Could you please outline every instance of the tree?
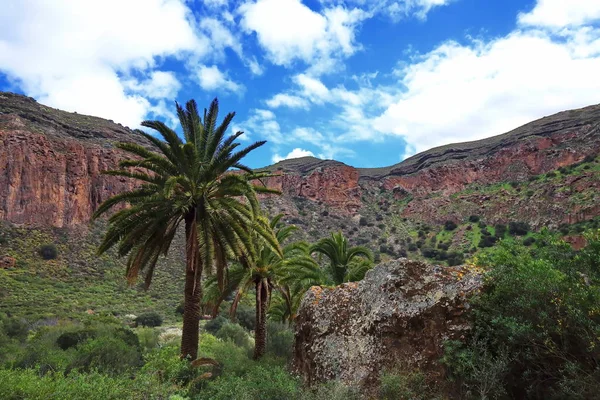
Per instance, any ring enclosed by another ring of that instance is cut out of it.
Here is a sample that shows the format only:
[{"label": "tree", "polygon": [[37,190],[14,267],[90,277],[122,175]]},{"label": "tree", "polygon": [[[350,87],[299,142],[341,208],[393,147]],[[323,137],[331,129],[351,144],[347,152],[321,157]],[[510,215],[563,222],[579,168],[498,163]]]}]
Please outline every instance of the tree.
[{"label": "tree", "polygon": [[295,242],[282,246],[282,243],[286,241],[297,228],[292,225],[280,225],[279,223],[283,215],[279,214],[270,221],[265,217],[256,218],[255,224],[260,226],[260,230],[271,230],[276,243],[269,243],[260,235],[256,234],[252,236],[253,253],[247,252],[240,257],[237,263],[228,270],[226,291],[213,290],[217,287],[215,279],[207,279],[207,295],[211,292],[220,297],[216,306],[231,292],[236,291],[230,312],[230,318],[234,318],[239,302],[250,289],[255,288],[256,305],[255,344],[254,359],[260,359],[266,350],[266,319],[273,288],[280,290],[285,299],[291,290],[289,285],[296,285],[303,286],[321,283],[323,279],[321,270],[308,253],[308,244],[301,242]]},{"label": "tree", "polygon": [[[228,127],[235,114],[230,112],[218,126],[218,102],[216,98],[204,113],[204,119],[200,118],[195,101],[189,100],[184,108],[176,103],[177,112],[184,136],[183,140],[161,121],[143,121],[142,126],[155,130],[163,140],[142,131],[136,131],[153,145],[154,149],[131,143],[121,143],[116,146],[135,157],[121,161],[117,170],[107,171],[106,174],[133,179],[142,182],[136,188],[109,198],[95,211],[94,218],[100,217],[117,205],[127,205],[110,217],[108,229],[98,251],[100,255],[116,245],[119,257],[128,255],[125,274],[130,282],[135,281],[140,273],[145,274],[145,286],[149,288],[159,256],[167,254],[178,228],[183,224],[185,228],[186,256],[183,324],[181,357],[197,358],[198,346],[202,271],[215,272],[221,285],[226,267],[226,254],[246,251],[259,207],[256,192],[273,192],[266,188],[253,185],[252,181],[266,175],[256,174],[240,162],[248,153],[263,145],[264,141],[256,142],[239,151],[236,141],[242,131],[225,138]],[[230,172],[232,168],[239,169],[242,173]],[[268,231],[258,233],[268,235]]]},{"label": "tree", "polygon": [[371,250],[363,246],[350,247],[347,238],[346,239],[341,231],[337,233],[332,233],[331,237],[321,239],[310,248],[310,254],[317,253],[326,256],[329,260],[328,272],[333,283],[337,285],[350,281],[360,280],[371,266],[374,258]]}]

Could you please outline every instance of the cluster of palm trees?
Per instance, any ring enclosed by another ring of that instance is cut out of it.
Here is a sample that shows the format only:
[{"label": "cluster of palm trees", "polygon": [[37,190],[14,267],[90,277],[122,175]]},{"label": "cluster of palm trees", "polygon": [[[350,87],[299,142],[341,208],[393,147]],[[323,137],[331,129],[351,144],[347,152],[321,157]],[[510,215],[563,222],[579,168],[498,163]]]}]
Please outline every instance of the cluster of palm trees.
[{"label": "cluster of palm trees", "polygon": [[[131,143],[123,143],[116,145],[133,156],[120,162],[119,168],[105,173],[138,181],[136,188],[109,198],[95,211],[94,218],[101,217],[116,206],[121,207],[109,217],[108,229],[99,248],[100,254],[115,246],[119,256],[127,256],[126,276],[132,283],[142,273],[146,287],[150,285],[159,256],[167,254],[178,230],[183,226],[185,231],[186,254],[183,325],[180,356],[194,360],[198,357],[199,323],[203,302],[211,305],[216,313],[221,303],[230,295],[235,293],[231,309],[232,316],[241,298],[252,289],[256,298],[255,359],[264,355],[266,344],[266,318],[270,308],[271,315],[285,321],[292,321],[303,294],[311,286],[317,284],[335,284],[360,279],[371,265],[372,255],[368,249],[361,247],[351,248],[341,233],[333,234],[311,246],[303,242],[288,242],[296,227],[282,224],[280,215],[270,220],[262,213],[257,193],[277,193],[260,182],[270,174],[255,172],[242,163],[244,157],[266,142],[258,141],[240,150],[237,140],[242,132],[227,136],[227,131],[235,113],[230,113],[218,124],[218,102],[216,98],[201,118],[194,100],[187,101],[185,107],[175,104],[184,138],[160,121],[144,121],[141,125],[157,132],[160,138],[138,130],[155,148],[150,148]],[[311,254],[328,257],[330,263],[324,271]],[[271,300],[274,288],[277,295]]]}]

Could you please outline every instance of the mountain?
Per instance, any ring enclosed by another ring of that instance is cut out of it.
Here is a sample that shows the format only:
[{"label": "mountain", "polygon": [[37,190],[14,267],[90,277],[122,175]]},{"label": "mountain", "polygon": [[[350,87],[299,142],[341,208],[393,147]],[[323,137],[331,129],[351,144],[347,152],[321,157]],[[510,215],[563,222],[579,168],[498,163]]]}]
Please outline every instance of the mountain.
[{"label": "mountain", "polygon": [[[272,213],[284,212],[287,220],[300,225],[313,240],[333,230],[342,230],[358,243],[368,243],[394,254],[409,247],[409,239],[430,239],[435,232],[436,240],[446,240],[449,247],[465,251],[477,245],[485,224],[489,225],[488,234],[496,224],[524,223],[535,229],[547,226],[553,228],[585,222],[600,215],[600,167],[596,158],[600,152],[600,104],[576,110],[566,111],[538,120],[507,133],[487,139],[438,147],[416,155],[398,164],[384,168],[354,168],[340,162],[309,157],[282,161],[264,169],[279,175],[268,180],[267,185],[282,190],[283,196],[264,198],[265,207]],[[39,104],[34,99],[11,93],[0,93],[0,220],[32,227],[77,227],[87,224],[94,209],[106,198],[130,187],[133,183],[122,178],[103,176],[101,171],[115,166],[124,155],[113,144],[128,140],[150,147],[141,135],[122,125],[99,118],[65,112]],[[458,224],[458,230],[451,235],[442,234],[441,225],[448,221]],[[482,226],[468,228],[468,219],[484,221]]]}]

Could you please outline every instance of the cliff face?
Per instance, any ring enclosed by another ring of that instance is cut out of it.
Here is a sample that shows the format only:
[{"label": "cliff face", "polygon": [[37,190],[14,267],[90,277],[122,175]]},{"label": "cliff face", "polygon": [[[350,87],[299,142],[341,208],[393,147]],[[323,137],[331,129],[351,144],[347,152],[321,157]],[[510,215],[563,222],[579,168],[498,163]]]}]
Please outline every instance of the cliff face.
[{"label": "cliff face", "polygon": [[[471,214],[483,215],[492,223],[518,218],[536,226],[548,224],[573,223],[599,215],[598,175],[592,170],[566,181],[539,183],[533,197],[525,199],[520,194],[509,191],[491,194],[472,189],[474,185],[493,185],[499,182],[526,182],[533,176],[600,154],[600,105],[583,109],[564,112],[539,120],[508,133],[484,140],[441,147],[417,155],[389,168],[357,169],[339,162],[304,158],[284,161],[266,168],[281,175],[267,181],[268,185],[283,191],[283,197],[266,199],[267,208],[274,212],[284,211],[289,217],[312,228],[323,216],[331,214],[342,220],[357,223],[360,216],[370,215],[380,221],[398,217],[433,223],[451,219],[460,220]],[[100,171],[113,168],[124,155],[113,146],[114,142],[127,141],[148,145],[142,137],[126,127],[102,119],[65,112],[40,105],[32,99],[8,93],[0,93],[0,219],[20,224],[63,227],[85,224],[98,204],[110,196],[131,187],[131,181],[101,175]]]},{"label": "cliff face", "polygon": [[88,223],[93,212],[103,200],[132,186],[132,181],[102,175],[101,171],[113,168],[124,155],[111,144],[120,141],[132,141],[144,144],[143,138],[126,128],[102,119],[67,113],[40,105],[31,99],[7,93],[0,93],[0,219],[19,224],[61,227]]}]

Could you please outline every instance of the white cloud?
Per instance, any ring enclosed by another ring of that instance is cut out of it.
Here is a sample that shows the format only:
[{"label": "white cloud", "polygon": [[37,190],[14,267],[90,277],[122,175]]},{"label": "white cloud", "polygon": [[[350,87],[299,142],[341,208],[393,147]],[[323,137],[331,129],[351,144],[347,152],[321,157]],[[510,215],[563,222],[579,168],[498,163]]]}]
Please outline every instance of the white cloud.
[{"label": "white cloud", "polygon": [[255,57],[250,58],[252,59],[247,60],[247,63],[248,67],[253,75],[258,76],[262,75],[264,73],[264,69],[258,62]]},{"label": "white cloud", "polygon": [[173,72],[161,71],[152,71],[147,80],[141,81],[134,79],[127,80],[123,82],[124,87],[128,89],[139,93],[145,97],[153,99],[163,99],[165,98],[174,100],[177,94],[181,88],[181,84]]},{"label": "white cloud", "polygon": [[316,103],[321,103],[329,98],[330,93],[328,88],[318,79],[304,74],[297,74],[293,79],[296,84],[301,88],[302,95],[308,98],[312,101]]},{"label": "white cloud", "polygon": [[[173,55],[179,56],[186,52],[201,54],[206,50],[204,39],[197,35],[191,23],[189,10],[181,0],[133,0],[125,2],[117,0],[97,2],[58,0],[50,3],[32,0],[4,3],[0,18],[0,71],[4,73],[29,95],[46,104],[66,110],[106,117],[135,127],[151,110],[153,106],[144,96],[146,90],[159,83],[161,77],[152,75],[160,58]],[[136,76],[143,76],[139,92],[132,91],[132,71],[137,71]],[[176,85],[172,82],[160,88],[171,96]],[[106,21],[111,21],[109,30]]]},{"label": "white cloud", "polygon": [[267,105],[272,108],[286,107],[293,108],[300,108],[307,109],[309,106],[309,102],[302,97],[281,93],[274,96],[270,99],[266,101]]},{"label": "white cloud", "polygon": [[275,163],[285,160],[310,156],[310,157],[314,157],[314,154],[310,151],[299,148],[294,148],[292,151],[285,156],[281,156],[278,154],[274,154],[272,158],[272,162]]},{"label": "white cloud", "polygon": [[203,0],[203,3],[209,8],[214,8],[227,7],[229,2],[228,0]]},{"label": "white cloud", "polygon": [[538,0],[537,4],[531,12],[527,13],[521,13],[518,18],[519,24],[528,25],[541,26],[555,28],[559,28],[576,25],[577,26],[588,23],[600,19],[600,1],[596,0]]},{"label": "white cloud", "polygon": [[420,19],[425,19],[427,15],[433,8],[450,4],[453,0],[319,0],[323,5],[335,5],[346,6],[353,5],[361,7],[371,14],[381,14],[390,18],[395,21],[398,21],[405,18],[413,16]]},{"label": "white cloud", "polygon": [[600,102],[600,82],[597,78],[600,67],[600,30],[591,30],[568,32],[561,37],[535,30],[517,31],[505,37],[487,42],[475,42],[467,47],[454,42],[445,43],[399,71],[400,85],[406,88],[405,92],[377,118],[372,121],[374,129],[381,133],[390,133],[402,136],[415,151],[422,151],[435,146],[484,138],[505,132],[538,118],[564,110]]},{"label": "white cloud", "polygon": [[220,71],[216,65],[208,67],[206,66],[200,66],[197,71],[198,82],[201,88],[207,91],[225,91],[239,94],[246,90],[244,86],[228,79],[227,75]]},{"label": "white cloud", "polygon": [[222,61],[226,58],[224,52],[226,48],[231,48],[238,56],[242,57],[242,50],[241,39],[237,37],[217,18],[205,17],[200,21],[200,26],[210,39],[212,50],[212,56]]},{"label": "white cloud", "polygon": [[355,43],[355,30],[358,24],[368,16],[365,12],[357,8],[350,10],[342,7],[330,8],[321,13],[312,10],[299,0],[258,0],[245,3],[239,7],[238,12],[242,15],[241,26],[248,33],[255,32],[261,47],[266,51],[268,59],[276,65],[291,66],[292,62],[299,60],[309,64],[313,72],[319,74],[332,70],[337,64],[337,59],[352,55],[359,48]]}]

